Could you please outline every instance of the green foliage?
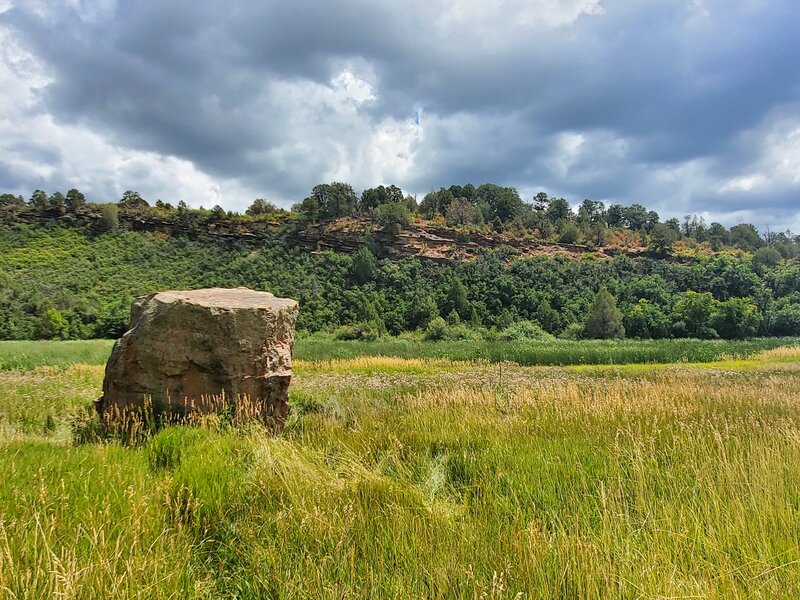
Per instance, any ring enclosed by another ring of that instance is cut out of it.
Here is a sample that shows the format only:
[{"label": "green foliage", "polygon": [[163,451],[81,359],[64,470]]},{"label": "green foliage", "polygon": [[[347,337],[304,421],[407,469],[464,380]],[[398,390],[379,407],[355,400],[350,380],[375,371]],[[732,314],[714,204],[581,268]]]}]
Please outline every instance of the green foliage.
[{"label": "green foliage", "polygon": [[776,266],[781,262],[782,257],[779,251],[770,246],[764,246],[756,251],[753,256],[753,265],[757,272],[763,272],[768,269]]},{"label": "green foliage", "polygon": [[484,218],[478,207],[465,198],[455,198],[448,206],[445,211],[445,215],[448,226],[455,227],[473,224],[478,225],[484,223]]},{"label": "green foliage", "polygon": [[266,215],[279,212],[279,209],[272,203],[260,198],[255,200],[246,210],[246,214],[250,216],[257,216]]},{"label": "green foliage", "polygon": [[446,320],[441,317],[435,317],[428,325],[424,334],[424,339],[430,341],[442,341],[446,340],[450,341],[459,340],[475,340],[480,339],[479,335],[468,327],[460,323],[457,314],[453,311],[454,318]]},{"label": "green foliage", "polygon": [[712,317],[712,325],[720,337],[727,339],[734,339],[752,337],[759,331],[763,318],[759,308],[751,298],[732,298],[717,305],[716,311]]},{"label": "green foliage", "polygon": [[430,321],[425,331],[425,339],[432,341],[440,341],[446,339],[449,328],[448,324],[441,316],[437,316]]},{"label": "green foliage", "polygon": [[407,307],[405,316],[406,320],[406,328],[411,331],[418,329],[425,329],[431,321],[439,315],[436,303],[430,296],[422,292],[413,295],[410,300]]},{"label": "green foliage", "polygon": [[440,188],[440,190],[429,192],[423,199],[419,207],[420,214],[429,219],[433,219],[438,215],[445,215],[450,204],[455,198],[452,192],[444,188]]},{"label": "green foliage", "polygon": [[73,188],[68,191],[65,198],[66,207],[70,212],[74,213],[85,207],[86,203],[85,196],[77,189]]},{"label": "green foliage", "polygon": [[41,313],[37,322],[35,332],[38,339],[57,339],[66,337],[68,325],[62,314],[54,307],[50,306],[42,309]]},{"label": "green foliage", "polygon": [[378,271],[378,267],[376,259],[374,255],[366,245],[353,254],[352,272],[355,279],[360,283],[365,283],[374,279]]},{"label": "green foliage", "polygon": [[[268,228],[255,237],[232,239],[199,234],[188,236],[129,231],[122,225],[112,234],[100,234],[90,221],[84,228],[52,223],[32,225],[12,223],[2,227],[0,238],[0,339],[118,337],[127,327],[131,299],[159,290],[219,286],[246,286],[296,298],[301,303],[300,331],[333,333],[340,327],[371,323],[364,331],[395,334],[426,328],[437,315],[458,314],[461,328],[502,330],[516,321],[534,321],[548,333],[558,334],[570,324],[584,321],[594,297],[591,291],[605,285],[616,296],[631,336],[798,335],[800,327],[792,294],[800,291],[800,267],[794,258],[762,269],[749,257],[723,253],[676,261],[618,256],[610,260],[573,260],[562,257],[516,258],[512,250],[504,247],[468,262],[439,264],[389,255],[375,240],[352,255],[330,252],[311,253],[287,245],[281,233]],[[752,322],[739,334],[727,328],[724,314],[712,319],[718,311],[715,302],[725,303],[732,298],[751,298],[763,319],[753,334]],[[705,314],[697,315],[683,295],[692,290],[713,300]],[[653,305],[637,312],[636,306],[643,297]],[[186,210],[178,218],[195,218],[196,211]],[[664,332],[665,316],[669,321],[669,332]]]},{"label": "green foliage", "polygon": [[132,299],[129,295],[101,305],[98,310],[92,333],[95,337],[113,339],[121,337],[128,328],[130,317]]},{"label": "green foliage", "polygon": [[559,338],[566,340],[576,341],[582,339],[584,334],[584,324],[580,323],[569,323],[559,335]]},{"label": "green foliage", "polygon": [[744,250],[753,251],[762,246],[763,242],[753,224],[740,224],[731,228],[729,234],[729,242],[733,245]]},{"label": "green foliage", "polygon": [[349,184],[337,182],[329,184],[321,184],[314,187],[312,191],[311,197],[317,204],[319,208],[319,213],[321,218],[335,218],[352,215],[357,207],[358,199],[353,189]]},{"label": "green foliage", "polygon": [[12,194],[4,193],[0,195],[0,207],[20,207],[24,206],[24,199],[20,196],[15,196]]},{"label": "green foliage", "polygon": [[112,233],[116,232],[119,226],[119,206],[109,204],[102,207],[102,213],[97,225],[97,231],[100,233]]},{"label": "green foliage", "polygon": [[678,232],[664,224],[660,224],[655,226],[651,234],[649,249],[658,254],[667,255],[671,254],[673,244],[678,240]]},{"label": "green foliage", "polygon": [[577,226],[574,222],[568,222],[562,221],[559,225],[559,242],[566,244],[575,244],[579,240],[580,232]]},{"label": "green foliage", "polygon": [[785,304],[776,308],[770,315],[769,324],[769,333],[776,336],[793,335],[800,330],[800,303],[795,304]]},{"label": "green foliage", "polygon": [[392,203],[388,204],[383,204],[378,207],[375,212],[375,217],[376,221],[383,229],[392,234],[396,235],[403,229],[408,227],[411,222],[411,214],[403,203]]},{"label": "green foliage", "polygon": [[609,228],[604,222],[600,221],[590,223],[588,230],[587,239],[594,245],[599,247],[605,245],[609,236]]},{"label": "green foliage", "polygon": [[360,322],[353,325],[344,325],[338,328],[334,333],[334,339],[339,340],[375,340],[379,338],[383,329],[376,320],[370,321]]},{"label": "green foliage", "polygon": [[602,288],[595,297],[584,322],[583,334],[585,338],[596,339],[611,339],[624,337],[625,331],[622,320],[622,314],[617,307],[615,298],[610,294],[606,288]]},{"label": "green foliage", "polygon": [[471,306],[467,297],[467,293],[466,288],[461,280],[458,276],[453,276],[451,280],[446,292],[443,312],[447,314],[454,312],[462,318],[469,318]]},{"label": "green foliage", "polygon": [[626,333],[629,337],[644,339],[652,338],[655,339],[670,337],[671,333],[671,322],[669,316],[656,304],[645,298],[640,298],[638,302],[627,311],[624,317],[624,325]]},{"label": "green foliage", "polygon": [[551,340],[555,337],[543,330],[535,321],[519,321],[510,325],[499,334],[498,339],[507,341],[530,340]]},{"label": "green foliage", "polygon": [[379,185],[378,187],[364,190],[361,195],[359,206],[360,212],[368,212],[377,208],[385,204],[396,204],[405,205],[405,199],[401,189],[394,185],[387,186]]},{"label": "green foliage", "polygon": [[487,183],[478,187],[475,191],[477,200],[486,204],[490,211],[489,219],[498,219],[504,223],[511,221],[521,213],[523,209],[523,203],[516,189],[509,187],[503,187],[493,184]]},{"label": "green foliage", "polygon": [[548,220],[551,224],[558,224],[564,222],[568,222],[572,220],[574,216],[568,202],[563,198],[550,198],[547,205],[545,213]]},{"label": "green foliage", "polygon": [[718,334],[711,323],[717,309],[718,303],[709,292],[699,293],[691,290],[681,294],[673,309],[673,319],[675,334],[679,337],[716,338]]},{"label": "green foliage", "polygon": [[139,210],[149,208],[149,204],[138,192],[129,190],[123,193],[122,197],[118,203],[118,207],[122,209],[133,210]]}]

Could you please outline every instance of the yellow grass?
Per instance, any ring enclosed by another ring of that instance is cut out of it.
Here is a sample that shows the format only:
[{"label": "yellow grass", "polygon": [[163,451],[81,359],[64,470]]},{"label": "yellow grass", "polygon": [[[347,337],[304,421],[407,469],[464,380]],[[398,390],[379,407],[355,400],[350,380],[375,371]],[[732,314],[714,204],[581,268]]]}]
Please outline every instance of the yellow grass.
[{"label": "yellow grass", "polygon": [[294,366],[299,372],[314,370],[320,370],[332,372],[377,371],[416,371],[436,369],[448,369],[460,364],[448,359],[426,358],[403,358],[387,356],[361,356],[347,359],[334,359],[323,361],[316,361],[294,360]]}]

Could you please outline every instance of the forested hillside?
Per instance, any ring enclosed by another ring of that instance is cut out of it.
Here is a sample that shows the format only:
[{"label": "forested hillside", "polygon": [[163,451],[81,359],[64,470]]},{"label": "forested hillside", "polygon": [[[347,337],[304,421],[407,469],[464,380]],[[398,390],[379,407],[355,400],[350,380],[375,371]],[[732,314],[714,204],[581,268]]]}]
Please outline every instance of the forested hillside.
[{"label": "forested hillside", "polygon": [[[800,266],[797,261],[797,238],[790,233],[760,237],[752,225],[742,224],[728,230],[716,223],[708,227],[698,219],[661,223],[656,214],[639,206],[621,207],[586,201],[575,214],[564,200],[538,195],[530,205],[522,202],[511,187],[449,188],[428,194],[419,205],[392,186],[365,191],[359,199],[345,183],[318,187],[289,214],[257,199],[245,215],[157,203],[153,208],[133,191],[116,204],[91,205],[74,189],[66,195],[37,193],[27,202],[8,194],[0,197],[0,339],[117,337],[125,329],[131,298],[158,290],[215,286],[247,286],[297,298],[302,306],[299,328],[306,333],[325,333],[341,338],[370,338],[413,331],[430,339],[571,337],[673,337],[736,338],[763,335],[800,335]],[[453,231],[453,238],[477,232],[505,231],[505,240],[527,240],[531,244],[571,244],[571,255],[529,256],[512,247],[477,248],[471,260],[434,261],[400,255],[390,242],[414,220],[436,223]],[[313,251],[297,242],[315,223],[355,215],[368,224],[365,233],[349,239],[347,248]]]}]

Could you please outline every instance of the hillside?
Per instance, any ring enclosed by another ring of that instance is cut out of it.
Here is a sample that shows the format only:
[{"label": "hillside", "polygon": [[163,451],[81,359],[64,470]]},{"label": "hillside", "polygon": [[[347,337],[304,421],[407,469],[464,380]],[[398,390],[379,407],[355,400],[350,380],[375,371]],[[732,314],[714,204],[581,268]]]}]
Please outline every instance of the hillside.
[{"label": "hillside", "polygon": [[[720,252],[674,260],[587,251],[577,246],[531,243],[531,253],[518,249],[527,242],[486,235],[445,237],[449,232],[420,228],[394,236],[395,243],[383,245],[378,235],[366,235],[354,228],[358,221],[338,221],[331,225],[302,228],[302,235],[283,222],[249,224],[236,231],[217,225],[186,231],[140,219],[110,232],[99,233],[81,219],[45,218],[30,224],[19,218],[2,226],[0,238],[0,339],[114,337],[124,330],[131,298],[160,289],[242,285],[298,298],[303,308],[299,326],[305,332],[338,332],[339,337],[372,337],[421,329],[430,337],[494,336],[523,321],[554,335],[575,335],[600,287],[607,287],[617,300],[629,337],[738,337],[756,335],[797,335],[800,331],[800,269],[796,260],[781,260],[774,264],[760,264],[745,252]],[[423,236],[436,236],[422,253],[402,250],[420,242]],[[473,261],[441,261],[448,254],[472,255]],[[521,335],[540,335],[523,323]],[[425,252],[434,253],[437,260],[425,260]]]},{"label": "hillside", "polygon": [[376,212],[347,217],[311,218],[302,211],[239,215],[215,211],[86,204],[70,211],[60,207],[37,207],[6,203],[0,215],[0,339],[116,337],[124,330],[131,298],[160,289],[242,285],[300,299],[302,308],[299,326],[302,331],[359,339],[416,331],[429,339],[578,337],[586,334],[585,321],[600,288],[609,289],[627,337],[653,338],[676,337],[736,338],[763,335],[800,335],[800,267],[792,254],[796,240],[777,251],[770,244],[748,250],[725,245],[715,250],[714,244],[687,236],[659,249],[653,242],[656,235],[624,228],[609,229],[602,243],[566,243],[509,225],[502,232],[478,226],[447,226],[442,218],[426,219],[418,214],[401,223],[389,222]]}]

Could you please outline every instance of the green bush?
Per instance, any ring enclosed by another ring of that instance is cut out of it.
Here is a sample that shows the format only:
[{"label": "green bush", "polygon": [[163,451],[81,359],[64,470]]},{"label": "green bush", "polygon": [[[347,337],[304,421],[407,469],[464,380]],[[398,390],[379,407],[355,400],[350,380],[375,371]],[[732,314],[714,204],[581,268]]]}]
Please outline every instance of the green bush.
[{"label": "green bush", "polygon": [[571,323],[560,333],[558,337],[565,340],[578,340],[583,337],[584,327],[581,323]]},{"label": "green bush", "polygon": [[345,325],[338,328],[334,333],[334,339],[339,340],[376,340],[380,335],[380,330],[377,324],[373,322],[362,322],[351,325]]},{"label": "green bush", "polygon": [[446,321],[440,316],[438,316],[430,321],[425,331],[424,338],[431,341],[439,341],[447,339],[447,335],[449,327]]},{"label": "green bush", "polygon": [[431,341],[441,341],[446,340],[450,341],[463,340],[478,340],[482,339],[480,334],[463,323],[450,324],[440,316],[433,319],[429,324],[424,333],[424,339]]},{"label": "green bush", "polygon": [[523,340],[551,340],[555,337],[546,332],[534,321],[525,320],[514,323],[498,334],[498,339],[506,341]]}]

